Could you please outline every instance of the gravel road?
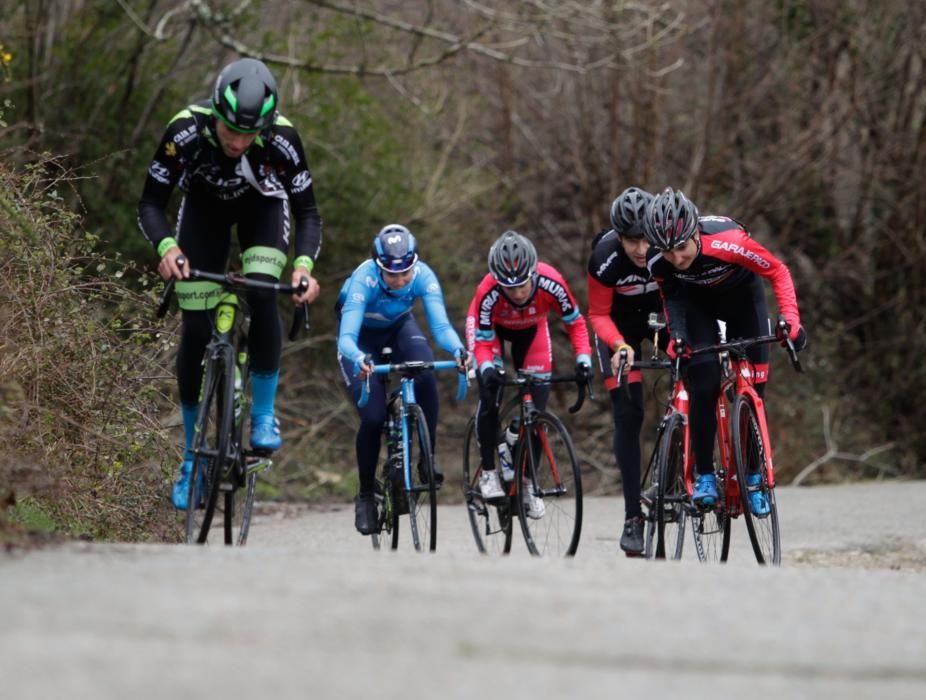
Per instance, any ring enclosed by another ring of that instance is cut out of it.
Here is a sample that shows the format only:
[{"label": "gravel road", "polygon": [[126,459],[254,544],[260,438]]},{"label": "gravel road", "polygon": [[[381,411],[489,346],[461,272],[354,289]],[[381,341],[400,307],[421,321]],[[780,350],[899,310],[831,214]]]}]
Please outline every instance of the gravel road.
[{"label": "gravel road", "polygon": [[0,556],[0,698],[424,698],[521,697],[620,698],[682,693],[687,697],[926,698],[926,507],[926,481],[778,490],[784,555],[781,569],[759,568],[754,562],[743,522],[734,522],[734,550],[727,565],[629,560],[618,553],[617,538],[623,506],[619,499],[586,499],[585,526],[578,556],[570,561],[529,558],[521,540],[506,560],[478,556],[462,506],[440,506],[438,553],[415,555],[406,539],[400,552],[376,552],[352,529],[352,508],[277,508],[256,520],[248,548],[83,543]]}]

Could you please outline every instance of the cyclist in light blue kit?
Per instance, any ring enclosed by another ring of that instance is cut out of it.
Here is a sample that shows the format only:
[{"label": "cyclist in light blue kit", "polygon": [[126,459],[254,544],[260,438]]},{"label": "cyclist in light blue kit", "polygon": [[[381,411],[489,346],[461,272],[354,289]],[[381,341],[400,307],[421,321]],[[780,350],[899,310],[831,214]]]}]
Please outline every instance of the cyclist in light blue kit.
[{"label": "cyclist in light blue kit", "polygon": [[[468,369],[470,361],[464,345],[449,322],[439,281],[431,268],[419,260],[415,236],[404,226],[393,224],[383,228],[374,239],[370,259],[358,266],[342,286],[336,306],[339,315],[338,358],[344,380],[355,406],[360,395],[362,384],[372,372],[373,365],[383,361],[380,354],[385,346],[392,349],[391,362],[434,361],[434,353],[412,313],[412,308],[417,298],[422,300],[430,329],[438,344],[456,358],[461,370]],[[355,502],[355,526],[361,534],[370,535],[376,526],[374,495],[375,473],[380,451],[382,430],[386,415],[386,395],[382,381],[371,381],[367,405],[358,409],[361,421],[356,438],[356,451],[359,474],[359,492]],[[438,396],[434,372],[425,372],[415,380],[416,397],[424,413],[434,451],[438,414]],[[435,464],[434,474],[439,484],[444,477]]]}]

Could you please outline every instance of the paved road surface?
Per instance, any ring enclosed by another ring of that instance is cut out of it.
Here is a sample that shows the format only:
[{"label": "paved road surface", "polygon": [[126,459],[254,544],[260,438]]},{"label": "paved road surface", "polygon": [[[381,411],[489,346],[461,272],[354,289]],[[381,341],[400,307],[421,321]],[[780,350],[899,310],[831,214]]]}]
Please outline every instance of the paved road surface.
[{"label": "paved road surface", "polygon": [[743,523],[734,523],[735,549],[727,566],[630,560],[616,554],[621,505],[618,499],[587,499],[584,537],[575,561],[529,558],[520,541],[513,556],[500,560],[477,556],[461,506],[441,506],[439,551],[433,555],[371,551],[368,540],[352,532],[352,509],[291,510],[258,519],[248,548],[79,544],[0,558],[0,698],[249,698],[621,698],[665,697],[926,698],[926,482],[780,490],[784,567],[761,570],[752,559]]}]

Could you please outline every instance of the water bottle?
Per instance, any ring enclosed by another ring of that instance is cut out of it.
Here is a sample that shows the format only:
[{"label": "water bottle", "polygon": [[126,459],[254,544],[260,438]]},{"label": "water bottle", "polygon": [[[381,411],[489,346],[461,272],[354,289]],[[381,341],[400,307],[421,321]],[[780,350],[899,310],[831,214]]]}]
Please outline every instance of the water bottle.
[{"label": "water bottle", "polygon": [[513,455],[519,432],[519,417],[513,417],[508,427],[505,432],[504,438],[498,446],[500,470],[501,468],[501,479],[507,482],[513,481],[515,475],[513,467]]}]

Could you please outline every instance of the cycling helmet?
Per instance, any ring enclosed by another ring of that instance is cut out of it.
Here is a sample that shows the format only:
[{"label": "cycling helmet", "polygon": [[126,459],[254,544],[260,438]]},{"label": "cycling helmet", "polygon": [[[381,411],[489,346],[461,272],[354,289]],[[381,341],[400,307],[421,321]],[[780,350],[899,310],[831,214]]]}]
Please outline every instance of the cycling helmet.
[{"label": "cycling helmet", "polygon": [[380,269],[392,273],[401,273],[411,269],[418,260],[417,245],[415,237],[406,226],[391,224],[384,227],[376,236],[373,242],[371,253],[372,258]]},{"label": "cycling helmet", "polygon": [[503,233],[490,249],[488,257],[488,266],[490,272],[500,286],[509,287],[515,287],[523,284],[535,274],[538,260],[536,249],[530,240],[513,230],[509,230]]},{"label": "cycling helmet", "polygon": [[610,219],[613,230],[621,237],[625,237],[629,239],[639,239],[644,236],[643,225],[647,208],[653,198],[650,193],[631,186],[625,190],[613,201],[610,211]]},{"label": "cycling helmet", "polygon": [[212,97],[213,111],[227,126],[236,131],[246,133],[255,133],[272,124],[276,113],[278,95],[276,82],[266,65],[261,61],[251,58],[243,58],[226,66],[217,77]]},{"label": "cycling helmet", "polygon": [[671,188],[667,188],[662,192],[655,196],[648,208],[644,223],[644,235],[651,245],[659,250],[669,250],[677,247],[688,241],[698,229],[699,215],[697,208],[681,191],[675,191]]}]

